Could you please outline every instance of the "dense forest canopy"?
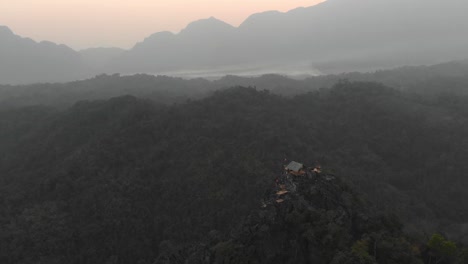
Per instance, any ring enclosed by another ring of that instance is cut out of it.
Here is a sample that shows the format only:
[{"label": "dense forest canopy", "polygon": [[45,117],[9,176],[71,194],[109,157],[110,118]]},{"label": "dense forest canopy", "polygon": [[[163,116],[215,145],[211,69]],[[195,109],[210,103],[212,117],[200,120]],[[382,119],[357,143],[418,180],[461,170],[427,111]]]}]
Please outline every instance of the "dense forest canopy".
[{"label": "dense forest canopy", "polygon": [[185,79],[166,76],[154,76],[141,74],[129,76],[111,75],[99,75],[91,79],[66,83],[48,83],[18,86],[0,85],[0,109],[13,108],[23,106],[44,105],[65,108],[81,100],[87,100],[108,99],[115,96],[132,95],[139,97],[148,98],[154,101],[165,104],[180,103],[189,98],[196,99],[208,96],[215,90],[236,86],[255,87],[259,90],[268,90],[276,94],[287,96],[292,96],[317,90],[321,88],[329,88],[341,80],[376,82],[382,83],[390,87],[408,92],[429,95],[437,95],[442,93],[466,95],[468,83],[468,61],[457,61],[430,66],[405,67],[368,73],[348,73],[311,77],[304,79],[292,79],[284,76],[271,74],[253,77],[226,76],[218,80],[194,79]]},{"label": "dense forest canopy", "polygon": [[[2,95],[11,94],[11,105],[0,111],[0,260],[4,263],[121,263],[153,263],[166,244],[205,240],[208,234],[219,233],[222,239],[228,239],[230,231],[251,212],[258,209],[265,190],[271,188],[285,158],[312,165],[318,162],[330,173],[338,175],[364,196],[378,211],[395,213],[402,219],[405,231],[420,241],[427,241],[427,234],[441,232],[453,240],[466,243],[468,195],[465,189],[468,151],[468,101],[462,75],[453,79],[454,85],[442,77],[428,73],[434,68],[408,69],[421,72],[422,79],[401,79],[410,89],[397,89],[373,82],[340,81],[331,88],[320,89],[313,82],[344,77],[340,76],[295,81],[277,76],[264,76],[254,80],[267,85],[271,79],[278,87],[296,83],[297,90],[286,96],[262,89],[238,87],[217,90],[215,86],[236,78],[230,77],[214,82],[145,76],[101,76],[91,80],[71,83],[2,88]],[[84,85],[89,85],[89,99],[68,105]],[[439,78],[438,86],[426,95],[417,92],[429,80]],[[394,81],[400,70],[358,76],[362,78],[375,78],[382,75]],[[17,94],[38,88],[38,97],[26,99]],[[130,95],[108,98],[125,92],[136,93],[137,97]],[[45,89],[59,90],[63,93],[47,93]]]}]

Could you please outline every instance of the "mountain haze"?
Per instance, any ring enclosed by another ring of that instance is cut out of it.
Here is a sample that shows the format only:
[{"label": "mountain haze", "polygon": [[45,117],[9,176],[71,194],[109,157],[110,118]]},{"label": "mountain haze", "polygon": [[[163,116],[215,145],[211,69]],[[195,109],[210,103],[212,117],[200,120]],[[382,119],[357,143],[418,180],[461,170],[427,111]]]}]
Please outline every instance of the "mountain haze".
[{"label": "mountain haze", "polygon": [[138,44],[114,63],[116,71],[124,70],[133,63],[139,62],[140,70],[148,72],[171,70],[210,68],[216,66],[242,66],[255,64],[288,64],[307,63],[325,73],[333,73],[345,71],[368,70],[407,65],[430,64],[462,58],[468,51],[468,37],[460,32],[468,32],[468,23],[463,10],[467,10],[468,2],[458,0],[438,1],[434,0],[394,1],[348,0],[330,0],[316,6],[295,9],[285,13],[273,11],[255,14],[246,19],[237,29],[213,18],[194,22],[178,34],[166,33],[158,33]]},{"label": "mountain haze", "polygon": [[365,71],[409,65],[434,64],[447,61],[465,59],[468,52],[468,36],[462,32],[468,32],[468,21],[464,12],[468,9],[468,2],[460,0],[428,0],[396,1],[350,0],[330,0],[314,6],[295,9],[285,13],[274,11],[265,12],[251,15],[237,28],[213,17],[192,22],[179,33],[157,32],[138,43],[131,50],[109,49],[93,49],[77,52],[65,46],[46,42],[39,43],[15,35],[6,27],[0,28],[0,84],[10,84],[72,80],[104,73],[115,73],[128,74],[141,73],[175,75],[184,77],[221,76],[228,74],[251,75],[262,73],[272,73],[302,75],[312,75],[356,71]]},{"label": "mountain haze", "polygon": [[356,72],[316,76],[303,79],[293,79],[281,75],[267,74],[255,77],[229,75],[215,80],[209,80],[202,78],[188,79],[160,75],[156,76],[144,74],[140,74],[125,76],[117,74],[108,75],[104,74],[88,79],[66,83],[19,85],[0,85],[0,110],[38,105],[44,105],[62,108],[67,107],[81,100],[89,100],[108,99],[116,96],[131,95],[151,99],[160,103],[168,104],[184,102],[187,98],[194,99],[208,96],[214,91],[236,86],[255,87],[259,90],[268,90],[274,93],[289,97],[318,90],[322,88],[329,88],[341,80],[373,82],[378,82],[399,90],[429,96],[438,96],[442,94],[454,94],[458,96],[468,96],[468,61],[454,61],[430,66],[413,66],[401,67],[388,70],[381,70],[369,73],[360,73]]},{"label": "mountain haze", "polygon": [[19,83],[42,82],[47,82],[68,81],[85,77],[86,69],[82,62],[80,55],[75,51],[64,45],[58,45],[49,41],[36,42],[28,38],[23,38],[14,34],[8,27],[0,26],[0,83],[12,84]]},{"label": "mountain haze", "polygon": [[[379,84],[341,82],[333,87],[289,98],[250,88],[233,88],[215,92],[204,99],[169,105],[153,102],[147,98],[123,96],[106,100],[81,101],[63,109],[39,106],[0,110],[0,263],[116,263],[155,263],[158,255],[177,251],[178,246],[212,237],[223,244],[206,247],[219,262],[167,262],[161,263],[225,263],[234,257],[237,263],[433,264],[437,261],[414,262],[406,259],[412,256],[424,257],[417,245],[428,240],[428,235],[441,231],[449,239],[467,243],[468,207],[467,178],[468,134],[468,97],[454,95],[431,98],[411,95]],[[282,172],[285,158],[302,162],[308,167],[320,162],[324,175],[337,176],[296,182],[297,192],[291,183],[289,200],[276,205],[275,178]],[[389,211],[401,216],[405,232],[412,234],[416,243],[403,239],[400,224],[373,215]],[[368,256],[371,261],[353,260],[352,255],[360,252],[357,257]],[[448,264],[468,263],[464,260],[438,262]],[[235,228],[247,216],[246,226]],[[350,183],[353,191],[339,181]],[[355,251],[360,242],[362,251]],[[269,205],[261,209],[262,201]]]},{"label": "mountain haze", "polygon": [[[18,36],[10,28],[0,25],[0,264],[359,264],[468,264],[468,39],[468,0],[326,0],[318,5],[293,9],[287,12],[269,11],[251,15],[236,27],[214,17],[194,21],[179,32],[155,32],[129,49],[102,47],[74,50],[65,45]],[[82,32],[72,31],[57,19],[77,40]],[[83,18],[93,18],[86,10]],[[50,10],[42,4],[39,11]]]},{"label": "mountain haze", "polygon": [[88,49],[80,50],[79,52],[85,64],[90,68],[94,69],[95,72],[100,72],[109,62],[111,60],[121,55],[125,50],[118,48],[90,48]]}]

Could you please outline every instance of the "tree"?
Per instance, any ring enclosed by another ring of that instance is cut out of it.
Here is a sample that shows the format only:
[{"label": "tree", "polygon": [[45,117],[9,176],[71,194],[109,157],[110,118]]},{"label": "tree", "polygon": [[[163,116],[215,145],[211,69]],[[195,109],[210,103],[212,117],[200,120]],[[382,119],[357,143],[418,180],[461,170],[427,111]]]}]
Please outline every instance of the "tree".
[{"label": "tree", "polygon": [[444,238],[441,234],[437,233],[433,234],[427,245],[429,249],[430,249],[432,254],[430,254],[429,263],[432,263],[432,259],[434,258],[436,264],[439,263],[446,258],[450,258],[454,256],[457,252],[457,247],[455,243],[451,241]]}]

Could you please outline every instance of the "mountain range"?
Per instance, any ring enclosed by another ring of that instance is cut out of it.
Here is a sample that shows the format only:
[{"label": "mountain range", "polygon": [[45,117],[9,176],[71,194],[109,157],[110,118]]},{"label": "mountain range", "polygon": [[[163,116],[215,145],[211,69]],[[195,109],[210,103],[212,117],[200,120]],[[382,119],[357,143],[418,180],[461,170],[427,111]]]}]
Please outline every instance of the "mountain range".
[{"label": "mountain range", "polygon": [[410,1],[398,0],[389,1],[359,0],[329,0],[315,6],[295,9],[284,13],[272,11],[250,15],[239,27],[234,27],[213,17],[193,22],[179,33],[158,32],[137,43],[131,50],[107,49],[93,49],[79,52],[62,45],[45,42],[38,43],[15,35],[6,27],[0,27],[0,83],[9,84],[73,80],[102,73],[117,73],[127,74],[142,73],[176,75],[183,76],[195,72],[220,76],[227,74],[246,74],[257,69],[284,74],[311,74],[365,71],[407,65],[433,64],[441,62],[466,58],[468,46],[468,25],[464,10],[468,9],[468,2],[460,0],[414,0]]},{"label": "mountain range", "polygon": [[87,70],[79,53],[64,45],[58,45],[54,43],[45,41],[39,43],[27,38],[23,38],[14,34],[9,28],[0,25],[0,83],[12,84],[21,83],[59,81],[64,81],[82,78],[87,76]]}]

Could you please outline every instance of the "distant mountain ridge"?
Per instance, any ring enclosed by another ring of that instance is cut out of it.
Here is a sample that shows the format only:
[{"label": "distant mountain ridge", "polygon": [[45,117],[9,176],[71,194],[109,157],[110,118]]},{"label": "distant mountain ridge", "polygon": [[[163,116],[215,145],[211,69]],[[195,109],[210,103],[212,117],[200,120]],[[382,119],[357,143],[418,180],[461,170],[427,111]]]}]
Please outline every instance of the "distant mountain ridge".
[{"label": "distant mountain ridge", "polygon": [[8,27],[0,26],[0,83],[17,83],[65,81],[84,78],[87,71],[78,53],[72,49],[64,45],[58,45],[49,41],[36,42],[29,38],[23,38],[13,33]]},{"label": "distant mountain ridge", "polygon": [[[240,67],[251,64],[285,63],[290,64],[307,62],[325,73],[334,73],[361,70],[370,70],[407,65],[430,64],[462,58],[468,51],[468,37],[460,33],[468,31],[468,20],[464,16],[462,10],[467,10],[468,3],[457,0],[439,1],[431,0],[427,1],[417,0],[412,1],[330,0],[316,6],[295,9],[285,13],[275,11],[253,14],[237,28],[226,26],[226,30],[209,38],[194,34],[190,34],[193,38],[185,37],[194,30],[190,25],[179,34],[172,34],[170,46],[165,36],[153,35],[154,37],[141,43],[113,63],[117,70],[123,70],[130,62],[140,61],[142,65],[148,65],[147,72],[181,69],[194,69],[228,65]],[[203,27],[206,33],[223,22],[212,18],[195,22],[198,26],[197,33]],[[217,58],[214,64],[205,57]],[[149,55],[141,62],[141,54]]]},{"label": "distant mountain ridge", "polygon": [[[80,73],[91,75],[101,73],[114,73],[131,74],[138,73],[161,74],[196,71],[216,72],[221,76],[225,74],[233,74],[247,68],[260,67],[272,73],[288,74],[287,66],[303,65],[301,74],[334,73],[354,71],[366,71],[410,65],[435,64],[447,61],[465,59],[468,52],[468,36],[462,32],[468,32],[468,20],[464,14],[468,8],[468,2],[459,0],[440,1],[436,0],[389,1],[359,0],[329,0],[314,6],[294,9],[288,12],[270,11],[251,15],[237,28],[213,17],[192,22],[179,33],[161,32],[153,34],[129,50],[100,56],[99,66],[92,69],[87,66]],[[47,78],[30,73],[20,74],[23,78],[11,78],[12,73],[21,73],[21,67],[0,76],[0,83],[10,83],[42,81],[53,78],[54,74],[49,74]],[[70,56],[62,56],[63,64],[81,67],[79,56],[88,66],[90,61],[69,49]],[[73,77],[67,67],[61,68],[56,75],[69,79]],[[283,65],[283,67],[270,67],[267,65]],[[12,35],[7,30],[1,35]],[[0,39],[0,46],[3,46],[4,39]],[[8,67],[2,60],[1,67]],[[16,50],[6,52],[15,55]],[[48,53],[42,53],[46,58]]]}]

